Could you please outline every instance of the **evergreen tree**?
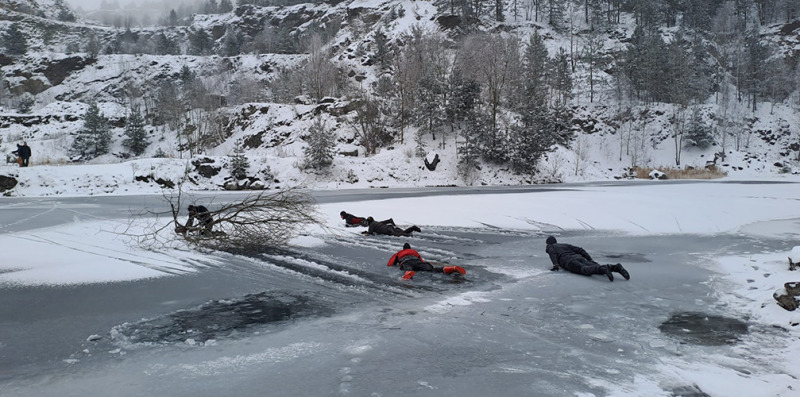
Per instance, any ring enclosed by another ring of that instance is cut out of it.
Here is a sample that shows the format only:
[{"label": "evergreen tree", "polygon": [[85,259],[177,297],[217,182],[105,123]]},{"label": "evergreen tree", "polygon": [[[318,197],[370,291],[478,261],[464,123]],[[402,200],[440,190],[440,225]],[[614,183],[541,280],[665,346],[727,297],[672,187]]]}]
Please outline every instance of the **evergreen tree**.
[{"label": "evergreen tree", "polygon": [[524,125],[530,125],[535,117],[547,104],[547,80],[548,82],[550,60],[548,52],[540,35],[535,31],[531,36],[523,54],[522,64],[522,69],[520,77],[520,84],[522,89],[518,91],[518,94],[516,99],[518,111],[521,114]]},{"label": "evergreen tree", "polygon": [[172,8],[169,13],[169,14],[167,22],[168,26],[177,26],[178,24],[178,17],[176,11]]},{"label": "evergreen tree", "polygon": [[555,31],[560,32],[564,31],[564,19],[566,12],[566,5],[564,0],[549,0],[548,9],[548,21]]},{"label": "evergreen tree", "polygon": [[227,164],[230,171],[231,176],[237,180],[241,180],[247,178],[247,171],[250,165],[249,161],[245,155],[243,140],[239,139],[235,143],[230,163]]},{"label": "evergreen tree", "polygon": [[479,160],[482,150],[480,144],[480,137],[487,133],[489,122],[476,111],[469,111],[465,118],[465,127],[460,131],[463,138],[463,144],[457,148],[458,158],[457,172],[460,178],[466,183],[470,185],[472,184],[479,166]]},{"label": "evergreen tree", "polygon": [[759,33],[757,29],[753,29],[747,33],[745,40],[745,74],[742,83],[743,90],[749,94],[749,99],[752,110],[756,111],[759,97],[763,95],[763,90],[765,86],[766,76],[766,62],[769,56],[769,49],[761,42]]},{"label": "evergreen tree", "polygon": [[710,126],[707,125],[703,119],[700,106],[694,106],[692,113],[683,141],[685,147],[696,147],[702,149],[707,149],[713,144],[713,132]]},{"label": "evergreen tree", "polygon": [[701,37],[696,37],[693,43],[690,58],[690,66],[691,74],[689,77],[689,93],[691,98],[698,102],[704,102],[713,91],[713,69],[707,58],[708,52],[704,46]]},{"label": "evergreen tree", "polygon": [[205,3],[204,12],[206,14],[213,14],[217,13],[218,7],[216,0],[208,0],[206,4]]},{"label": "evergreen tree", "polygon": [[13,22],[8,28],[2,38],[4,46],[8,55],[23,55],[27,52],[28,46],[28,40],[26,36],[22,31],[19,23]]},{"label": "evergreen tree", "polygon": [[84,50],[88,54],[90,59],[96,59],[101,50],[101,45],[98,38],[95,33],[89,33],[89,37]]},{"label": "evergreen tree", "polygon": [[513,169],[520,174],[532,175],[536,172],[538,160],[549,148],[555,141],[552,132],[552,121],[548,107],[548,89],[547,84],[551,64],[547,49],[538,33],[534,32],[530,37],[529,42],[523,54],[523,63],[521,77],[521,88],[518,100],[518,112],[521,117],[521,125],[512,125],[509,131],[510,135],[509,155]]},{"label": "evergreen tree", "polygon": [[333,151],[335,147],[336,139],[335,131],[327,128],[321,118],[317,117],[314,122],[309,128],[308,146],[304,148],[305,163],[305,167],[317,170],[321,170],[331,166],[333,162]]},{"label": "evergreen tree", "polygon": [[57,19],[64,22],[76,22],[76,17],[69,8],[69,6],[65,4],[64,0],[56,0],[54,4],[58,10],[58,14]]},{"label": "evergreen tree", "polygon": [[30,112],[32,108],[35,103],[35,98],[31,94],[26,92],[20,97],[18,104],[18,109],[19,113],[26,114]]},{"label": "evergreen tree", "polygon": [[689,77],[692,73],[690,62],[690,55],[682,46],[682,36],[678,33],[673,41],[668,46],[668,64],[666,70],[668,71],[666,87],[667,91],[666,99],[671,103],[682,105],[683,107],[687,106],[691,98],[690,85],[690,81]]},{"label": "evergreen tree", "polygon": [[179,73],[179,78],[185,87],[190,86],[195,83],[196,78],[196,74],[187,65],[183,65]]},{"label": "evergreen tree", "polygon": [[71,153],[80,155],[85,159],[91,159],[104,154],[108,153],[111,141],[111,131],[109,121],[100,111],[96,103],[92,102],[84,117],[83,129],[79,130],[71,148]]},{"label": "evergreen tree", "polygon": [[235,56],[241,54],[245,39],[243,34],[236,30],[229,28],[226,33],[223,39],[221,49],[223,56]]},{"label": "evergreen tree", "polygon": [[481,88],[479,83],[473,80],[465,80],[460,69],[455,69],[448,79],[448,89],[451,94],[447,102],[445,112],[447,121],[451,125],[451,129],[460,128],[462,122],[466,121],[468,116],[473,113],[480,99],[480,92]]},{"label": "evergreen tree", "polygon": [[374,60],[379,65],[381,69],[387,69],[392,63],[392,54],[387,37],[380,28],[374,33],[375,51]]},{"label": "evergreen tree", "polygon": [[[420,127],[418,131],[420,133],[418,144],[421,144],[422,135],[428,132],[435,141],[436,139],[436,134],[442,127],[446,118],[443,96],[444,91],[442,85],[432,73],[426,73],[420,80],[417,90],[416,99],[417,99],[415,111],[416,117],[416,124]],[[425,155],[424,145],[418,145],[417,151],[417,155],[421,156]]]},{"label": "evergreen tree", "polygon": [[127,119],[124,133],[126,137],[121,144],[127,148],[136,156],[141,155],[150,143],[148,140],[147,133],[144,127],[144,119],[141,113],[137,107],[130,109],[130,113]]},{"label": "evergreen tree", "polygon": [[189,40],[190,42],[190,53],[193,55],[206,55],[210,54],[213,48],[213,41],[207,32],[201,28],[193,34],[190,34]]},{"label": "evergreen tree", "polygon": [[232,3],[231,0],[221,0],[219,4],[218,11],[220,13],[227,13],[232,12],[234,8]]},{"label": "evergreen tree", "polygon": [[179,55],[180,51],[178,46],[176,42],[170,39],[162,32],[161,32],[154,36],[154,43],[155,51],[157,55]]},{"label": "evergreen tree", "polygon": [[560,48],[559,52],[553,62],[552,72],[551,89],[553,90],[552,107],[552,127],[556,142],[565,146],[572,138],[570,124],[572,117],[572,112],[569,106],[569,102],[573,97],[573,86],[568,57],[564,49]]}]

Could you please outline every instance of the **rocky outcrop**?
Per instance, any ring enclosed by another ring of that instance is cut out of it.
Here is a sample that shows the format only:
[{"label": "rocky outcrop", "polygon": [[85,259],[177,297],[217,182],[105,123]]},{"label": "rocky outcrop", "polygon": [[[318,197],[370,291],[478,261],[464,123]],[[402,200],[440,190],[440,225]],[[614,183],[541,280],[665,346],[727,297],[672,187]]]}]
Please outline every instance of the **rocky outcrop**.
[{"label": "rocky outcrop", "polygon": [[789,311],[794,311],[800,304],[800,300],[798,300],[798,296],[800,296],[800,282],[789,282],[784,284],[784,288],[776,291],[773,295],[773,297],[781,307]]},{"label": "rocky outcrop", "polygon": [[5,192],[14,188],[18,183],[18,182],[15,178],[8,176],[0,175],[0,192]]},{"label": "rocky outcrop", "polygon": [[193,160],[192,163],[197,173],[206,178],[210,178],[214,176],[218,175],[222,168],[218,166],[214,166],[215,161],[213,159],[205,158],[198,158],[200,159]]}]

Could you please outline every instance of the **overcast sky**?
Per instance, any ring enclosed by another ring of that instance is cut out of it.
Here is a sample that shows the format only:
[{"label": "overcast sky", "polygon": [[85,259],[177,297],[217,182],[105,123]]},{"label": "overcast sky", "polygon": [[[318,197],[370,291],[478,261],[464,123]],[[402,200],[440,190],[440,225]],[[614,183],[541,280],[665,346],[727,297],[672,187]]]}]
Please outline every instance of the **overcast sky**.
[{"label": "overcast sky", "polygon": [[[72,7],[77,9],[79,7],[85,10],[99,9],[101,4],[104,0],[66,0],[67,3]],[[115,1],[122,7],[128,4],[135,3],[141,3],[143,0],[106,0],[107,3],[112,3]]]}]

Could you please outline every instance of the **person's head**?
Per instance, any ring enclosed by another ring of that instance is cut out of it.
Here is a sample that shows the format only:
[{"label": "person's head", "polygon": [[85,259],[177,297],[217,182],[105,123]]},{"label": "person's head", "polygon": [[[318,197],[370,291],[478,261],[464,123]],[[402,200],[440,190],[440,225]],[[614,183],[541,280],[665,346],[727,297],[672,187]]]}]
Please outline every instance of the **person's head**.
[{"label": "person's head", "polygon": [[340,216],[343,220],[345,218],[346,214],[345,210],[340,212]]},{"label": "person's head", "polygon": [[555,237],[553,236],[549,236],[546,240],[546,244],[549,245],[557,243],[557,241]]},{"label": "person's head", "polygon": [[411,248],[410,244],[406,242],[403,246],[403,249],[411,249]]},{"label": "person's head", "polygon": [[191,214],[196,212],[196,207],[193,205],[189,205],[188,208],[189,213]]},{"label": "person's head", "polygon": [[374,218],[370,216],[366,218],[368,219],[367,220],[368,224],[373,222],[374,220]]}]

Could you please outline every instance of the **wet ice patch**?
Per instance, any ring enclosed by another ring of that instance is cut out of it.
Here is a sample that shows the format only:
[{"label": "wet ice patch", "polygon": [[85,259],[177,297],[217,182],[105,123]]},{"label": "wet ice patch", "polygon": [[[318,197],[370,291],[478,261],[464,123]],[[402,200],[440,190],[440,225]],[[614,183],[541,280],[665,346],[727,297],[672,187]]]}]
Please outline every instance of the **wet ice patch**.
[{"label": "wet ice patch", "polygon": [[467,306],[474,303],[485,302],[490,302],[490,300],[485,297],[486,293],[481,292],[472,291],[448,298],[427,307],[423,310],[436,313],[440,313],[448,311],[455,306]]},{"label": "wet ice patch", "polygon": [[312,247],[318,247],[323,246],[326,244],[324,240],[320,238],[306,235],[302,235],[294,238],[289,241],[289,245],[293,246],[309,248]]},{"label": "wet ice patch", "polygon": [[738,319],[698,312],[683,312],[674,314],[667,320],[659,326],[661,332],[678,338],[685,342],[690,344],[714,346],[739,343],[740,337],[748,333],[748,327],[746,323]]},{"label": "wet ice patch", "polygon": [[249,334],[270,325],[275,326],[297,318],[329,314],[333,311],[320,300],[305,296],[298,296],[287,293],[275,292],[264,292],[256,294],[250,294],[237,299],[213,300],[195,308],[182,310],[157,318],[144,320],[134,323],[127,323],[114,327],[111,332],[111,337],[118,343],[133,345],[157,345],[183,343],[191,346],[202,345],[223,338]]},{"label": "wet ice patch", "polygon": [[239,355],[231,357],[223,357],[213,360],[203,362],[196,364],[185,364],[170,368],[154,368],[154,373],[161,373],[186,374],[202,376],[218,375],[233,372],[239,372],[248,368],[253,368],[269,364],[278,364],[290,361],[297,358],[310,355],[319,352],[321,344],[302,342],[276,348],[270,348],[263,352],[246,355]]}]

